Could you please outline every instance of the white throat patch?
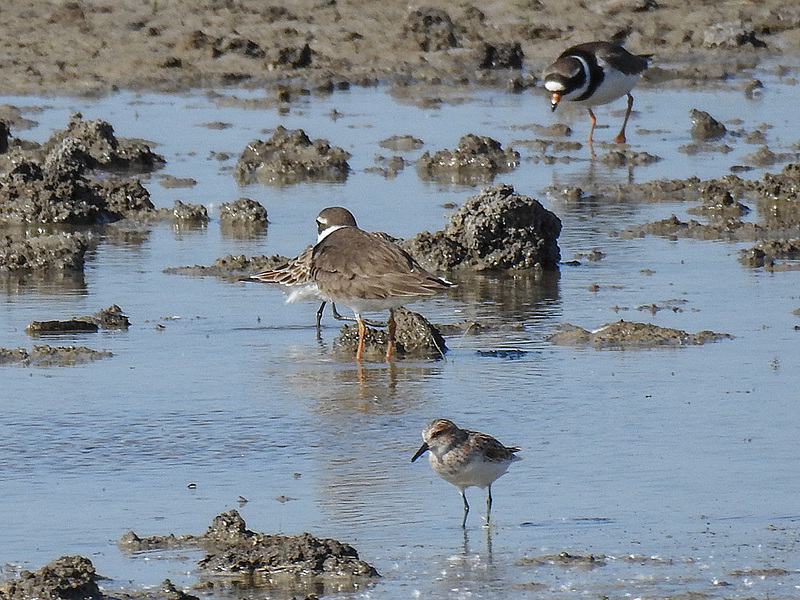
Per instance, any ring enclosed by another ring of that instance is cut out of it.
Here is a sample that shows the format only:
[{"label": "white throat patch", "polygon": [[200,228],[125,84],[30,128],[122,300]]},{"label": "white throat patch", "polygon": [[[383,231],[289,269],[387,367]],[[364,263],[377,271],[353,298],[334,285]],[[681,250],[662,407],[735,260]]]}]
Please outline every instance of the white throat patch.
[{"label": "white throat patch", "polygon": [[317,243],[319,243],[326,237],[335,231],[344,227],[346,227],[342,225],[333,225],[335,226],[330,226],[320,232],[318,236]]}]

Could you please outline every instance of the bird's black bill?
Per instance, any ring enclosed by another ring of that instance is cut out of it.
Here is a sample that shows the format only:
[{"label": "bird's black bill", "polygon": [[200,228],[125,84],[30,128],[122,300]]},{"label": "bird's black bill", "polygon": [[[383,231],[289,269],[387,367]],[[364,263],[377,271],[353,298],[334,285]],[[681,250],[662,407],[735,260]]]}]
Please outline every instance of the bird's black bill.
[{"label": "bird's black bill", "polygon": [[412,462],[416,461],[419,457],[427,451],[428,451],[429,447],[427,443],[423,443],[422,445],[412,458],[411,461]]}]

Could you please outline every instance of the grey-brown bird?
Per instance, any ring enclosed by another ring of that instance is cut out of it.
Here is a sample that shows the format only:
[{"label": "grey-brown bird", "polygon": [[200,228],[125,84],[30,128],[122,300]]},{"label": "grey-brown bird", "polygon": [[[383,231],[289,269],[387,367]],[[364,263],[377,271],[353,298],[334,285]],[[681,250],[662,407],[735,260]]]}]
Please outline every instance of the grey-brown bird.
[{"label": "grey-brown bird", "polygon": [[590,116],[591,126],[587,142],[592,145],[596,119],[591,107],[608,103],[624,95],[627,95],[627,108],[621,130],[613,141],[620,143],[626,143],[625,129],[631,113],[633,102],[631,91],[641,75],[648,67],[652,55],[634,55],[618,44],[602,41],[595,41],[574,46],[564,51],[553,64],[546,69],[543,75],[544,86],[551,94],[551,107],[554,112],[562,99],[570,101],[586,106]]},{"label": "grey-brown bird", "polygon": [[[316,299],[322,301],[316,314],[316,326],[319,330],[324,309],[329,300],[320,293],[310,274],[313,246],[309,246],[302,253],[285,264],[274,269],[266,269],[249,277],[250,279],[265,283],[276,283],[285,288],[288,293],[287,302],[308,299]],[[317,225],[318,241],[322,240],[323,234],[329,227],[344,226],[356,226],[356,221],[352,214],[346,210],[329,212],[323,218],[317,217]],[[339,320],[354,320],[343,316],[337,311],[335,303],[331,303],[332,311],[335,318]]]},{"label": "grey-brown bird", "polygon": [[[320,233],[316,245],[293,261],[296,284],[304,286],[294,299],[290,294],[290,301],[313,294],[318,294],[320,298],[346,306],[353,310],[358,327],[358,343],[356,359],[361,360],[366,328],[361,313],[389,309],[388,331],[390,339],[385,359],[390,360],[393,352],[395,330],[394,309],[425,297],[432,296],[452,286],[450,282],[427,271],[405,251],[387,238],[385,234],[370,233],[358,228],[352,214],[343,207],[329,207],[322,210],[317,217]],[[263,276],[260,281],[268,281],[271,277]],[[287,284],[276,279],[271,282]]]},{"label": "grey-brown bird", "polygon": [[460,428],[448,419],[434,419],[423,430],[423,444],[411,459],[412,463],[425,453],[429,451],[429,461],[432,468],[439,476],[459,488],[463,500],[464,508],[462,527],[466,526],[466,520],[470,509],[465,492],[467,487],[475,486],[488,489],[486,522],[489,523],[492,504],[491,484],[506,472],[512,462],[520,459],[516,454],[521,448],[505,446],[496,439],[483,433]]}]

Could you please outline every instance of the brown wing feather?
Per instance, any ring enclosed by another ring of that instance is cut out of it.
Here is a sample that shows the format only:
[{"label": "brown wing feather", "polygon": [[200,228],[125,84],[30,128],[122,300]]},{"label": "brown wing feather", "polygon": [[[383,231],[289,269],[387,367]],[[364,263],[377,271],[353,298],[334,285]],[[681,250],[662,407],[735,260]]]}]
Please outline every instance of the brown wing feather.
[{"label": "brown wing feather", "polygon": [[390,297],[410,297],[432,295],[450,286],[450,284],[425,270],[406,252],[380,235],[368,233],[357,228],[349,227],[334,231],[314,247],[311,277],[324,294],[333,298],[354,297],[365,299],[384,299]]},{"label": "brown wing feather", "polygon": [[285,264],[275,269],[267,269],[251,276],[251,279],[266,283],[274,283],[284,285],[293,285],[307,283],[311,281],[311,260],[313,247],[309,246],[302,253]]},{"label": "brown wing feather", "polygon": [[478,438],[479,444],[482,448],[485,455],[489,460],[498,461],[515,459],[514,454],[522,449],[518,447],[506,447],[494,437],[481,433],[467,430],[467,432]]}]

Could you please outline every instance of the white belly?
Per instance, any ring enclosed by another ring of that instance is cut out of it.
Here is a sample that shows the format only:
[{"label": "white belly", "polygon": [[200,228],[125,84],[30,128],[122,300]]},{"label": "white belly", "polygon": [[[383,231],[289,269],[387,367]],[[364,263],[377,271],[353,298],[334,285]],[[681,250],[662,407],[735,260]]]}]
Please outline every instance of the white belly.
[{"label": "white belly", "polygon": [[479,457],[475,458],[465,465],[461,465],[456,469],[449,468],[439,460],[432,452],[429,457],[429,461],[433,469],[437,474],[450,483],[460,488],[473,487],[485,488],[507,471],[511,461],[486,461]]},{"label": "white belly", "polygon": [[[637,82],[639,75],[627,75],[614,69],[607,72],[602,84],[598,87],[590,98],[585,100],[574,102],[586,106],[594,106],[608,103],[630,92]],[[574,100],[574,97],[579,97],[580,93],[569,94],[563,97],[568,100]]]},{"label": "white belly", "polygon": [[307,300],[307,299],[324,301],[328,300],[319,290],[316,284],[312,283],[303,283],[283,286],[288,295],[285,302],[289,303],[301,300]]}]

